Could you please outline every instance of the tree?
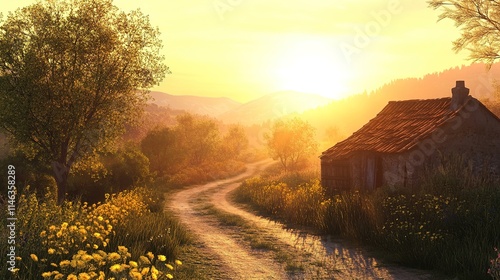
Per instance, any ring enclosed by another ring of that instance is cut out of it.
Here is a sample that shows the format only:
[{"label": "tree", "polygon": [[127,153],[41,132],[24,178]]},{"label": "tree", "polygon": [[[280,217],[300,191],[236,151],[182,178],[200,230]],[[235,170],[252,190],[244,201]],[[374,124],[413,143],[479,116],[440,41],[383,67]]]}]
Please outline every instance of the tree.
[{"label": "tree", "polygon": [[470,58],[474,61],[481,61],[485,62],[491,66],[495,60],[500,58],[500,1],[472,0],[452,0],[448,1],[436,0],[432,0],[428,2],[430,7],[437,9],[441,8],[444,10],[439,17],[439,21],[446,18],[452,19],[457,27],[461,27],[462,33],[461,37],[453,42],[455,51],[460,51],[466,49],[470,51]]},{"label": "tree", "polygon": [[221,157],[224,159],[238,159],[238,158],[244,150],[248,148],[249,142],[248,138],[243,128],[239,125],[231,125],[226,135],[222,138],[220,153],[222,153]]},{"label": "tree", "polygon": [[314,128],[308,123],[297,118],[285,121],[281,120],[276,121],[272,127],[270,134],[266,134],[265,136],[270,154],[273,159],[279,159],[284,168],[285,172],[291,168],[295,167],[299,161],[312,154],[317,150],[317,144],[314,138],[315,136]]},{"label": "tree", "polygon": [[141,142],[141,151],[149,158],[151,171],[157,172],[161,176],[168,174],[172,174],[179,171],[182,166],[182,162],[184,161],[183,154],[179,140],[174,130],[167,127],[165,128],[151,130]]},{"label": "tree", "polygon": [[216,122],[209,118],[188,114],[178,115],[177,120],[178,124],[175,128],[176,134],[182,150],[185,154],[187,160],[186,165],[199,165],[210,161],[213,159],[220,140],[220,133]]},{"label": "tree", "polygon": [[11,13],[0,25],[0,126],[12,135],[17,143],[35,151],[51,164],[58,187],[58,201],[63,201],[67,188],[67,181],[70,168],[75,162],[98,151],[104,151],[111,147],[114,139],[122,133],[126,123],[138,118],[147,98],[147,89],[160,82],[168,71],[159,52],[162,46],[158,29],[151,26],[147,17],[137,10],[127,13],[121,12],[113,5],[111,0],[44,0]]}]

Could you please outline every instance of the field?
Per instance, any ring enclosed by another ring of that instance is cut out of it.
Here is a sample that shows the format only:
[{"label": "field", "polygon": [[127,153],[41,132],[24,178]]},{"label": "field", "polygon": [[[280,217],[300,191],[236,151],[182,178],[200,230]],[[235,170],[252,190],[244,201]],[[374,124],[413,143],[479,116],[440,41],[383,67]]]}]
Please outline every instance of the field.
[{"label": "field", "polygon": [[[163,195],[143,187],[106,196],[105,202],[91,205],[77,201],[67,201],[59,206],[49,193],[44,197],[37,197],[35,193],[28,193],[20,195],[17,212],[17,226],[16,267],[12,277],[10,270],[5,269],[1,271],[0,279],[107,279],[129,277],[126,279],[170,279],[174,277],[177,268],[183,263],[176,259],[180,245],[189,241],[188,236],[175,219],[163,212]],[[2,256],[7,256],[7,247],[2,246]],[[6,240],[8,236],[1,236]]]},{"label": "field", "polygon": [[326,198],[318,180],[318,171],[306,171],[284,174],[278,176],[270,174],[246,180],[238,190],[237,195],[239,201],[248,203],[263,213],[276,218],[290,225],[311,227],[326,233],[337,235],[382,249],[388,258],[406,265],[422,268],[439,270],[449,275],[465,279],[498,279],[500,259],[495,248],[500,246],[500,189],[497,181],[489,178],[480,177],[458,168],[457,163],[427,174],[419,192],[411,193],[401,188],[392,189],[382,188],[373,193],[365,193],[356,191],[340,193]]}]

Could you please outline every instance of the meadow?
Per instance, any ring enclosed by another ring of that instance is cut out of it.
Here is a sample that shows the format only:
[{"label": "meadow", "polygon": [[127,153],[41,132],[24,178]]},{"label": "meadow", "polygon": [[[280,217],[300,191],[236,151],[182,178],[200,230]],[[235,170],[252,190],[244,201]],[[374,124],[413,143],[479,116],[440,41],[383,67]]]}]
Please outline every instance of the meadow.
[{"label": "meadow", "polygon": [[371,193],[355,191],[338,193],[330,197],[325,196],[319,181],[319,171],[311,170],[275,175],[276,170],[271,171],[264,175],[246,180],[236,192],[237,201],[248,203],[264,214],[274,217],[292,226],[305,226],[322,232],[339,236],[379,248],[389,260],[414,267],[439,270],[453,277],[457,276],[461,279],[500,279],[500,255],[497,250],[500,245],[500,189],[498,181],[483,175],[475,175],[456,161],[451,161],[446,166],[427,173],[418,191],[412,192],[403,188],[381,188]]},{"label": "meadow", "polygon": [[[176,219],[163,212],[163,194],[146,188],[135,188],[111,195],[107,194],[104,202],[90,205],[79,200],[65,201],[62,205],[58,205],[49,191],[42,197],[37,197],[37,193],[26,190],[19,197],[17,212],[16,270],[12,272],[5,269],[0,272],[0,279],[172,279],[178,267],[182,265],[181,261],[176,259],[180,246],[189,241],[188,235],[180,226]],[[2,245],[2,258],[7,255],[7,248]],[[1,231],[3,238],[7,239],[6,231]],[[6,221],[5,211],[2,211],[2,219]]]}]

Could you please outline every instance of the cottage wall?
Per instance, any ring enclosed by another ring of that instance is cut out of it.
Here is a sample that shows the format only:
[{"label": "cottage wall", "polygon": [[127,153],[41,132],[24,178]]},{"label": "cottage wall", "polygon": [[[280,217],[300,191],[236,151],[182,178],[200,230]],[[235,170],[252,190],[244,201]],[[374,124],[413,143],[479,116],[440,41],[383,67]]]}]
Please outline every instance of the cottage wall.
[{"label": "cottage wall", "polygon": [[404,153],[383,155],[382,163],[384,174],[383,185],[392,186],[403,186],[411,188],[418,187],[420,179],[425,173],[427,169],[437,168],[442,162],[442,159],[455,155],[460,155],[465,160],[467,164],[471,164],[473,172],[487,172],[495,176],[500,176],[500,124],[494,116],[479,105],[471,106],[462,113],[434,132],[432,136],[426,139],[421,140],[416,147]]},{"label": "cottage wall", "polygon": [[[342,184],[343,187],[358,189],[372,189],[379,186],[402,186],[413,189],[420,185],[420,179],[426,174],[427,170],[435,168],[442,164],[442,160],[448,158],[452,155],[460,155],[472,168],[473,172],[484,172],[500,178],[500,120],[489,111],[477,100],[471,99],[460,111],[456,116],[434,129],[430,136],[419,141],[412,149],[399,153],[378,153],[374,151],[357,151],[350,155],[347,159],[343,159],[344,164],[348,166],[349,174],[348,184]],[[332,188],[324,174],[323,169],[332,158],[324,158],[325,164],[322,158],[322,182],[325,188]],[[330,171],[336,169],[332,167]]]}]

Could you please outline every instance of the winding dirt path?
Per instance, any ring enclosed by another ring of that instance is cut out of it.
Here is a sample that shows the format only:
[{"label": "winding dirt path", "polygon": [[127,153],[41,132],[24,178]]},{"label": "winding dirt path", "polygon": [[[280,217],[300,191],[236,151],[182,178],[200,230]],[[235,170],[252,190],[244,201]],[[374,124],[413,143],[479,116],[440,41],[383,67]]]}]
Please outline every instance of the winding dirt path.
[{"label": "winding dirt path", "polygon": [[235,235],[219,225],[210,216],[202,215],[195,207],[197,198],[203,193],[211,190],[209,199],[211,204],[218,209],[239,216],[255,225],[261,235],[269,236],[288,246],[287,250],[301,256],[301,265],[305,268],[304,273],[293,279],[444,279],[428,272],[391,265],[384,264],[365,250],[349,244],[344,241],[335,240],[327,236],[318,236],[298,230],[287,230],[280,224],[255,215],[235,206],[228,198],[228,194],[239,186],[241,180],[255,174],[264,167],[270,164],[270,160],[247,165],[247,171],[240,175],[230,178],[187,189],[176,193],[172,198],[169,206],[179,217],[181,221],[198,237],[201,242],[222,260],[222,265],[227,275],[225,279],[288,279],[292,278],[285,270],[284,265],[276,262],[271,258],[241,245]]},{"label": "winding dirt path", "polygon": [[226,233],[222,230],[216,227],[213,222],[205,216],[201,215],[193,208],[192,201],[201,193],[213,188],[233,182],[238,182],[245,178],[251,176],[256,172],[256,168],[262,166],[262,162],[247,165],[247,170],[242,174],[231,178],[214,182],[180,191],[173,196],[169,207],[178,215],[180,219],[209,249],[220,257],[223,262],[223,266],[227,268],[230,279],[286,279],[283,269],[271,260],[267,259],[263,259],[253,255],[249,251],[238,244]]}]

